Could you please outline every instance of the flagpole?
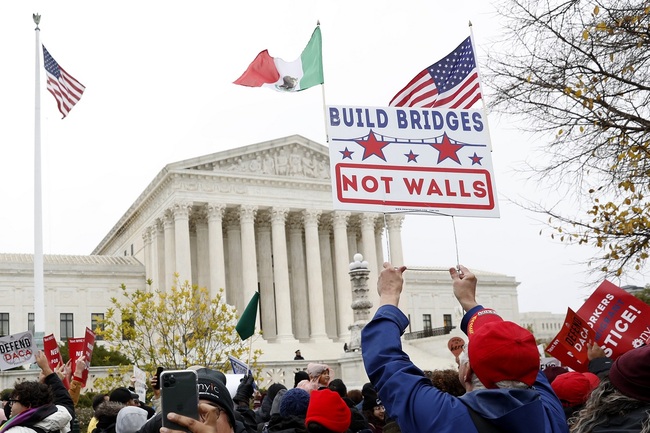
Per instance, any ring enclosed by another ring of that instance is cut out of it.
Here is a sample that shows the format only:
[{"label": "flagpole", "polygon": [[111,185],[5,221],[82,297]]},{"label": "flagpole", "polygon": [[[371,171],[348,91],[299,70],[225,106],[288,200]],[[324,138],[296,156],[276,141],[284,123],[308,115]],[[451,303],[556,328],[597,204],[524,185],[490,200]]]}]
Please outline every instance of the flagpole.
[{"label": "flagpole", "polygon": [[[329,143],[329,137],[327,131],[327,113],[325,93],[324,84],[324,79],[322,85],[321,83],[321,88],[323,108],[325,133],[326,139],[326,143]],[[322,49],[322,34],[321,37],[321,62],[323,62]],[[317,27],[320,27],[320,22],[321,21],[317,20]],[[322,64],[323,72],[323,77],[324,75],[324,64]]]},{"label": "flagpole", "polygon": [[488,136],[490,152],[492,150],[491,137],[489,127],[489,123],[487,118],[489,113],[487,107],[485,94],[482,85],[482,78],[479,65],[477,58],[477,53],[476,48],[474,43],[473,26],[470,20],[469,22],[470,36],[470,41],[474,55],[474,59],[476,64],[476,68],[478,79],[479,88],[481,93],[481,102],[483,106],[483,110],[485,114],[486,119],[485,120],[486,129]]},{"label": "flagpole", "polygon": [[41,167],[41,121],[40,98],[40,30],[39,25],[41,16],[37,13],[33,15],[33,19],[36,25],[35,32],[35,116],[34,143],[34,259],[34,340],[37,348],[43,349],[44,323],[44,316],[45,312],[44,301],[44,275],[43,242],[42,213],[42,190]]}]

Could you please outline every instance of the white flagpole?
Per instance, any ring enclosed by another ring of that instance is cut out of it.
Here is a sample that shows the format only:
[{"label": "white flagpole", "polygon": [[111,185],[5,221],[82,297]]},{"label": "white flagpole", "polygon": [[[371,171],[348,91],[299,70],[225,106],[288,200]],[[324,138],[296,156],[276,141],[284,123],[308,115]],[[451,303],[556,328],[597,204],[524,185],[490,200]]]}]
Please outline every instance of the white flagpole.
[{"label": "white flagpole", "polygon": [[474,59],[476,64],[476,68],[478,77],[479,87],[481,94],[481,102],[483,106],[483,111],[485,114],[485,123],[489,141],[489,146],[490,152],[492,151],[491,136],[489,127],[489,123],[487,118],[489,113],[488,112],[485,96],[485,93],[482,86],[482,77],[480,72],[480,68],[478,63],[476,47],[474,43],[473,27],[471,21],[469,22],[470,36],[470,40],[473,52],[474,52]]},{"label": "white flagpole", "polygon": [[35,111],[34,152],[34,273],[34,338],[37,348],[43,349],[44,323],[44,316],[45,312],[44,299],[44,276],[43,243],[42,212],[42,191],[41,168],[41,122],[40,99],[40,31],[39,27],[40,19],[40,14],[33,14],[33,19],[36,24],[35,33],[36,47],[35,54]]}]

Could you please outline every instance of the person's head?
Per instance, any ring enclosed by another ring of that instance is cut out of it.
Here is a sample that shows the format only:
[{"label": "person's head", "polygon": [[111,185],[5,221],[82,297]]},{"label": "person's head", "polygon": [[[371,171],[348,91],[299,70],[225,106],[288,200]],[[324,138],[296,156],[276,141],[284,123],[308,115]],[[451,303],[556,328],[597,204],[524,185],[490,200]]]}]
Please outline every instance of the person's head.
[{"label": "person's head", "polygon": [[147,422],[147,413],[143,408],[132,406],[127,406],[118,411],[115,427],[116,433],[134,433]]},{"label": "person's head", "polygon": [[138,395],[131,391],[125,387],[118,387],[112,391],[109,395],[109,401],[121,403],[127,406],[139,406],[138,401]]},{"label": "person's head", "polygon": [[311,433],[320,432],[327,432],[342,433],[348,430],[351,422],[352,414],[349,408],[339,395],[339,394],[328,389],[322,389],[311,393],[305,421],[306,430]]},{"label": "person's head", "polygon": [[442,370],[425,371],[425,374],[431,381],[435,387],[442,391],[457,397],[464,395],[466,391],[464,386],[460,381],[458,372],[454,369],[446,369]]},{"label": "person's head", "polygon": [[305,418],[309,404],[310,398],[310,394],[306,391],[298,388],[294,388],[285,392],[280,402],[279,413],[283,418],[292,417]]},{"label": "person's head", "polygon": [[49,386],[39,382],[33,381],[23,381],[25,382],[16,383],[13,391],[8,401],[11,405],[11,409],[10,413],[11,417],[15,416],[29,409],[38,407],[50,404],[54,401],[54,397]]},{"label": "person's head", "polygon": [[295,352],[295,356],[298,357],[302,356],[301,355],[301,351],[300,350],[296,350]]},{"label": "person's head", "polygon": [[544,369],[543,372],[546,377],[551,384],[559,375],[566,373],[569,371],[567,368],[559,366],[552,366]]},{"label": "person's head", "polygon": [[482,386],[488,389],[507,388],[524,388],[531,387],[535,381],[540,368],[540,356],[534,336],[527,330],[512,322],[504,321],[491,310],[482,310],[470,320],[468,328],[469,341],[459,358],[459,378],[468,392]]},{"label": "person's head", "polygon": [[380,399],[378,398],[373,399],[367,398],[363,402],[362,407],[362,411],[367,420],[371,423],[375,425],[378,423],[382,426],[385,421],[385,409]]},{"label": "person's head", "polygon": [[309,363],[307,367],[307,372],[309,375],[311,381],[316,383],[320,386],[328,386],[330,379],[330,368],[325,364]]},{"label": "person's head", "polygon": [[303,370],[300,370],[294,373],[294,388],[296,388],[301,381],[305,380],[309,380],[309,376],[307,372]]},{"label": "person's head", "polygon": [[340,379],[334,379],[328,384],[328,388],[331,390],[336,392],[343,398],[347,396],[347,388],[343,381]]},{"label": "person's head", "polygon": [[93,411],[95,411],[99,405],[105,401],[106,401],[110,400],[108,394],[102,393],[95,395],[92,400],[92,405]]},{"label": "person's head", "polygon": [[586,402],[592,390],[591,384],[589,380],[586,376],[579,372],[568,372],[557,376],[551,385],[555,393],[564,407],[570,407],[574,408],[580,406]]},{"label": "person's head", "polygon": [[[207,404],[217,409],[219,413],[218,412],[217,427],[222,424],[222,428],[218,431],[229,431],[235,427],[235,418],[233,401],[225,384],[221,379],[222,373],[206,368],[196,369],[198,378],[199,402]],[[224,411],[227,416],[223,416]]]},{"label": "person's head", "polygon": [[624,395],[645,402],[650,402],[650,345],[647,345],[631,350],[619,356],[613,363],[610,369],[609,376],[610,380],[614,387]]},{"label": "person's head", "polygon": [[363,395],[360,389],[353,389],[353,390],[349,390],[347,393],[347,397],[356,405],[362,402],[363,400]]}]

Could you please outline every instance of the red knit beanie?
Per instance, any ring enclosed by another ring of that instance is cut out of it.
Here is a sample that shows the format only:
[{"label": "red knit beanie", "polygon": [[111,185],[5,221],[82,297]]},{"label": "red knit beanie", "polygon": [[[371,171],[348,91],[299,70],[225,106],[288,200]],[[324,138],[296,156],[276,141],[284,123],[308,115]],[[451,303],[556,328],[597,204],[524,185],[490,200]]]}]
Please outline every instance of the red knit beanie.
[{"label": "red knit beanie", "polygon": [[317,391],[313,391],[310,396],[310,399],[305,420],[305,427],[311,422],[315,422],[332,431],[338,433],[343,433],[348,429],[351,423],[351,411],[339,394],[328,389],[325,389]]}]

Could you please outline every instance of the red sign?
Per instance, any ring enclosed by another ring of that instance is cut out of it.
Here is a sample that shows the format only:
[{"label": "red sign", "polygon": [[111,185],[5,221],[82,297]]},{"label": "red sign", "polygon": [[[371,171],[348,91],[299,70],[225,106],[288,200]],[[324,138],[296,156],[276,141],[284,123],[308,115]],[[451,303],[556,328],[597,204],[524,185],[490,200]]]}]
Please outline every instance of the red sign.
[{"label": "red sign", "polygon": [[640,347],[650,336],[650,307],[637,298],[608,281],[604,281],[576,313],[588,322],[588,326],[595,331],[595,340],[608,356],[615,359],[622,354],[634,348]]},{"label": "red sign", "polygon": [[[84,352],[85,360],[87,367],[90,366],[93,351],[95,342],[95,336],[94,332],[90,329],[86,327],[86,331],[84,341]],[[82,380],[83,386],[85,387],[88,375],[88,367],[83,373]]]},{"label": "red sign", "polygon": [[[62,356],[61,355],[58,344],[53,333],[44,337],[43,338],[43,347],[44,353],[48,361],[50,368],[54,371],[63,364]],[[68,378],[65,376],[63,381],[66,388],[69,388]]]},{"label": "red sign", "polygon": [[448,340],[448,347],[449,349],[456,358],[462,353],[463,348],[465,344],[465,341],[460,337],[453,337]]},{"label": "red sign", "polygon": [[569,308],[566,316],[564,325],[558,334],[551,342],[545,350],[562,363],[562,365],[567,366],[576,371],[583,372],[588,371],[588,364],[587,343],[594,342],[594,331],[589,327],[588,323]]}]

